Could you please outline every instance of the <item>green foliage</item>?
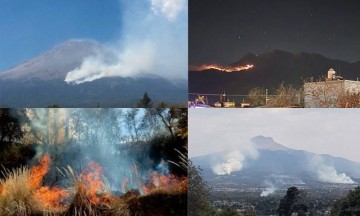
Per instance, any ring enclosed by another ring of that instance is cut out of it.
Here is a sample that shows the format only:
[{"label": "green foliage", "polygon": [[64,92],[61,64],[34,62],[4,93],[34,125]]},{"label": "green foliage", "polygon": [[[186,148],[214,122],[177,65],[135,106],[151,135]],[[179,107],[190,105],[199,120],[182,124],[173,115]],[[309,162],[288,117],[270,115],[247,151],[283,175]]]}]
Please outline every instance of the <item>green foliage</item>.
[{"label": "green foliage", "polygon": [[296,187],[289,187],[286,194],[280,201],[279,207],[277,211],[280,216],[289,216],[294,212],[302,212],[307,211],[307,207],[303,204],[299,203],[302,199],[305,194],[300,190]]},{"label": "green foliage", "polygon": [[189,165],[188,176],[188,215],[196,216],[211,215],[215,215],[216,213],[212,206],[211,207],[210,198],[210,189],[204,181],[202,177],[201,171],[200,167],[195,167],[189,159],[188,167]]},{"label": "green foliage", "polygon": [[216,215],[220,216],[240,216],[240,214],[235,210],[229,207],[224,208],[221,212],[220,212]]},{"label": "green foliage", "polygon": [[339,215],[346,216],[360,215],[360,185],[353,190],[351,192],[350,190],[348,195],[342,198],[335,203],[331,211],[331,215],[335,216]]},{"label": "green foliage", "polygon": [[151,108],[152,106],[151,98],[149,96],[147,92],[145,92],[142,99],[141,98],[137,105],[138,108]]}]

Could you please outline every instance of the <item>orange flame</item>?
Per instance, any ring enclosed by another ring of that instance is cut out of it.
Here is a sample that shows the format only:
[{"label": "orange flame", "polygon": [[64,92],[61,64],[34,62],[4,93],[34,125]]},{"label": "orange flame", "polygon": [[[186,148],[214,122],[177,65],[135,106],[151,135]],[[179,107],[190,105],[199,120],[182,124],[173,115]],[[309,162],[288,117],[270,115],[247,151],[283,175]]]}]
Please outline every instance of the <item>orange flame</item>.
[{"label": "orange flame", "polygon": [[68,195],[69,194],[62,189],[56,186],[51,188],[49,187],[42,187],[35,192],[35,196],[47,207],[56,208],[61,208],[62,206],[62,204],[67,197]]},{"label": "orange flame", "polygon": [[41,158],[40,163],[40,164],[31,168],[30,173],[30,179],[29,183],[31,187],[35,188],[39,188],[41,186],[43,179],[44,176],[48,173],[50,166],[51,160],[49,156],[47,155],[45,155]]},{"label": "orange flame", "polygon": [[41,187],[42,182],[44,177],[48,172],[50,168],[51,159],[48,155],[44,155],[40,160],[40,164],[31,168],[30,173],[29,185],[36,190],[34,194],[34,196],[44,204],[44,206],[52,208],[58,208],[62,207],[62,202],[67,198],[68,194],[67,192],[60,188],[56,186],[51,188],[46,186]]},{"label": "orange flame", "polygon": [[193,71],[200,71],[210,69],[214,69],[225,72],[235,72],[242,71],[250,69],[254,67],[254,65],[250,64],[243,66],[222,66],[214,64],[209,64],[211,65],[192,66],[190,66],[190,70]]},{"label": "orange flame", "polygon": [[100,165],[95,162],[90,162],[85,170],[79,175],[82,186],[82,189],[89,199],[92,204],[98,205],[102,203],[103,202],[107,202],[111,199],[111,195],[106,193],[105,192],[105,185],[101,179],[102,171],[102,169]]},{"label": "orange flame", "polygon": [[148,194],[153,192],[157,190],[162,190],[174,192],[186,192],[187,190],[187,178],[185,177],[176,177],[175,175],[171,175],[168,177],[157,172],[153,172],[151,175],[152,177],[150,181],[142,186],[142,189],[145,194]]}]

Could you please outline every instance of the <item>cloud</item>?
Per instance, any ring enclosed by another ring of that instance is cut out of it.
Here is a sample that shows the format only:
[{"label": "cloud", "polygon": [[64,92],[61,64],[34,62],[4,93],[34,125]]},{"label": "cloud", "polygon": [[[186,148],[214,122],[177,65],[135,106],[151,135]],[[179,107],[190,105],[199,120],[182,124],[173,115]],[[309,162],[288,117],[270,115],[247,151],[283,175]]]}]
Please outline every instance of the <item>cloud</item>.
[{"label": "cloud", "polygon": [[151,7],[154,13],[157,14],[162,14],[166,16],[168,20],[173,21],[176,19],[179,13],[186,10],[187,1],[185,0],[151,0]]},{"label": "cloud", "polygon": [[[187,79],[188,51],[188,46],[186,4],[185,0],[150,0],[135,0],[130,2],[123,1],[121,14],[123,14],[122,35],[115,41],[102,46],[95,55],[85,58],[80,67],[68,72],[65,81],[69,83],[80,83],[87,82],[106,77],[160,77],[171,80],[182,79]],[[111,60],[109,60],[109,53],[111,53]]]},{"label": "cloud", "polygon": [[309,163],[311,169],[316,173],[318,180],[323,182],[330,183],[331,183],[354,184],[355,182],[348,176],[344,173],[340,173],[340,174],[336,171],[335,167],[326,164],[321,156],[314,156],[310,158]]}]

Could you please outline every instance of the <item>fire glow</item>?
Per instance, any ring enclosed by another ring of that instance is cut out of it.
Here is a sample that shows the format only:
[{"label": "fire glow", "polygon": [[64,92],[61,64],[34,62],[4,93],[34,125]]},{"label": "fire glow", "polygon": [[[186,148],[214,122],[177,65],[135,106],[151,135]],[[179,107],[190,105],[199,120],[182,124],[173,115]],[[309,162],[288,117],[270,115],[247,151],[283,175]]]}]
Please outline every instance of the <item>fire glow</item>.
[{"label": "fire glow", "polygon": [[250,69],[254,67],[254,65],[250,64],[248,64],[244,66],[222,66],[214,64],[209,64],[211,65],[192,66],[190,66],[190,70],[193,71],[200,71],[204,70],[213,69],[225,72],[234,72],[245,71]]},{"label": "fire glow", "polygon": [[60,188],[57,186],[51,187],[45,186],[41,186],[44,177],[48,172],[50,169],[50,165],[51,161],[50,156],[46,155],[41,158],[40,163],[40,164],[31,168],[30,173],[29,186],[35,190],[34,196],[43,203],[45,207],[52,208],[61,208],[61,203],[68,197],[68,193],[64,190]]},{"label": "fire glow", "polygon": [[[46,207],[50,209],[62,209],[67,206],[66,202],[69,202],[70,194],[67,189],[64,189],[58,186],[42,186],[44,178],[50,169],[51,159],[48,155],[44,155],[40,160],[38,165],[31,167],[28,181],[28,185],[34,192],[33,196],[38,200]],[[88,163],[88,164],[78,177],[76,185],[77,189],[76,193],[79,193],[87,199],[91,204],[95,206],[108,205],[117,198],[116,196],[106,190],[106,184],[104,183],[103,170],[101,166],[97,163],[92,161]],[[171,174],[167,176],[156,172],[150,172],[148,180],[143,181],[138,178],[137,181],[139,185],[139,188],[142,194],[146,195],[158,192],[168,192],[179,193],[187,191],[187,177],[178,177]],[[123,191],[127,190],[128,179],[125,177],[120,187]],[[0,187],[0,194],[4,194],[7,188]]]},{"label": "fire glow", "polygon": [[[36,150],[36,154],[22,158],[22,163],[15,167],[3,167],[2,175],[0,179],[0,216],[7,216],[6,212],[15,212],[11,215],[27,215],[31,216],[44,215],[62,216],[67,215],[136,215],[143,216],[150,212],[155,213],[164,212],[159,215],[169,215],[172,208],[176,208],[185,216],[187,195],[187,159],[186,136],[182,137],[187,128],[180,126],[177,122],[187,117],[182,109],[172,111],[183,115],[166,121],[171,111],[167,109],[159,110],[155,114],[154,110],[120,109],[27,109],[21,111],[11,110],[15,113],[27,114],[19,117],[30,130],[25,134],[28,147],[23,151]],[[170,146],[165,150],[159,150],[158,142],[165,146]],[[171,123],[175,127],[168,131],[166,126]],[[180,145],[173,148],[173,143]]]}]

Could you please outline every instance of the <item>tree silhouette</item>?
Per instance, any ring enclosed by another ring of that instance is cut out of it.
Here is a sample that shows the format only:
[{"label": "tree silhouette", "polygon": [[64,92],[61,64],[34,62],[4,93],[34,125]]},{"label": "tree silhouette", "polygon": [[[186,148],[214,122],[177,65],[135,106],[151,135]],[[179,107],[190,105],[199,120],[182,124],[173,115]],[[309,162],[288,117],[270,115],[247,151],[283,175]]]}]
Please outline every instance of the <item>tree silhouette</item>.
[{"label": "tree silhouette", "polygon": [[138,108],[151,108],[152,106],[151,98],[149,96],[147,92],[145,92],[142,99],[141,98],[137,105]]},{"label": "tree silhouette", "polygon": [[207,185],[203,180],[200,168],[193,165],[191,161],[189,159],[188,168],[188,215],[200,216],[205,215],[216,215],[215,211],[211,205],[210,200],[210,189]]},{"label": "tree silhouette", "polygon": [[300,190],[296,187],[289,187],[286,194],[280,201],[279,207],[277,210],[278,214],[281,216],[291,216],[292,213],[296,211],[302,211],[300,212],[307,211],[307,207],[303,204],[299,204],[299,202],[303,197],[305,195],[303,191]]},{"label": "tree silhouette", "polygon": [[0,142],[11,142],[16,140],[20,140],[24,135],[18,118],[20,117],[16,111],[8,108],[1,108],[0,111]]},{"label": "tree silhouette", "polygon": [[360,215],[360,185],[353,190],[351,192],[350,190],[348,195],[342,198],[335,203],[331,211],[331,215],[341,215],[345,216]]}]

